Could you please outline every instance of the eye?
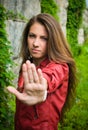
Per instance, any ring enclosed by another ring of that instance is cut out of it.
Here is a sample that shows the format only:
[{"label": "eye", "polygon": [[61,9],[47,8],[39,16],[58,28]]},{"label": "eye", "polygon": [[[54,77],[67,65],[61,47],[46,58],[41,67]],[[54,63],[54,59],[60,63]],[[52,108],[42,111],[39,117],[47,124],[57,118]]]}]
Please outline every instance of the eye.
[{"label": "eye", "polygon": [[33,34],[29,34],[27,35],[31,38],[35,38],[36,36]]},{"label": "eye", "polygon": [[48,41],[48,38],[44,36],[41,36],[41,39],[45,41]]}]

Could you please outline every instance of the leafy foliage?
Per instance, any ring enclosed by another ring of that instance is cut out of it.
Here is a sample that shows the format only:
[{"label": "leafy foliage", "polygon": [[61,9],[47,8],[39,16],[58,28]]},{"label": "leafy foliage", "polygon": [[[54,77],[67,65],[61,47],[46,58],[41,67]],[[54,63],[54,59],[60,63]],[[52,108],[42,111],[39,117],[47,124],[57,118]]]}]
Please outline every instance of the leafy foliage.
[{"label": "leafy foliage", "polygon": [[67,37],[72,49],[77,65],[78,71],[78,76],[79,80],[78,82],[77,91],[76,95],[75,102],[74,106],[66,113],[63,123],[59,125],[59,130],[87,130],[88,124],[88,98],[87,94],[88,88],[88,59],[87,61],[88,57],[88,29],[85,29],[85,33],[86,39],[84,45],[80,46],[79,44],[78,46],[78,41],[77,37],[78,35],[78,31],[82,23],[82,17],[83,11],[85,8],[85,1],[83,0],[69,0],[69,4],[67,16]]},{"label": "leafy foliage", "polygon": [[59,10],[59,8],[54,0],[41,0],[41,12],[44,13],[49,13],[50,14],[58,20],[59,19],[57,13]]},{"label": "leafy foliage", "polygon": [[[88,37],[86,38],[86,42],[82,47],[77,45],[78,41],[77,40],[78,30],[82,22],[82,13],[85,7],[85,1],[83,0],[69,0],[68,16],[67,23],[67,37],[70,44],[76,60],[78,69],[78,73],[79,81],[77,89],[77,93],[74,106],[73,106],[71,110],[66,113],[66,118],[64,118],[64,121],[62,125],[60,127],[59,125],[59,130],[87,130],[88,122],[88,93],[87,95],[88,89],[88,45]],[[12,55],[10,42],[8,41],[6,32],[5,27],[6,27],[5,22],[6,18],[10,18],[14,20],[15,16],[16,18],[20,17],[18,16],[12,12],[8,12],[6,13],[5,9],[0,5],[0,49],[0,93],[0,129],[3,130],[13,130],[13,115],[15,107],[13,101],[14,103],[14,99],[10,94],[10,96],[6,93],[5,88],[12,82],[13,78],[14,77],[12,71],[11,73],[11,68],[13,65],[13,63],[10,57]],[[57,14],[58,8],[54,0],[42,0],[41,3],[42,14],[43,13],[49,13],[55,17],[57,20],[58,18]],[[88,34],[88,30],[84,31]],[[5,16],[8,15],[8,17]],[[23,16],[22,19],[24,19]]]},{"label": "leafy foliage", "polygon": [[[11,58],[12,53],[11,51],[11,47],[10,43],[7,38],[7,34],[5,28],[6,27],[5,23],[6,17],[6,13],[5,13],[6,11],[4,7],[0,5],[0,129],[5,130],[3,129],[7,130],[6,128],[12,129],[12,124],[11,126],[12,122],[13,122],[11,117],[12,117],[12,112],[11,114],[13,107],[11,109],[11,107],[8,102],[9,102],[9,99],[13,97],[8,97],[8,95],[5,89],[6,89],[6,86],[11,85],[12,79],[13,81],[14,76],[11,70],[12,65],[13,67],[13,62]],[[12,120],[9,120],[7,119],[11,119]]]},{"label": "leafy foliage", "polygon": [[77,51],[78,53],[79,51],[79,46],[77,45],[78,41],[78,31],[82,23],[82,18],[83,12],[86,6],[86,4],[85,0],[68,0],[69,4],[67,14],[67,37],[68,41],[71,45],[72,49],[74,55],[78,55]]},{"label": "leafy foliage", "polygon": [[75,57],[78,69],[78,73],[79,81],[77,88],[77,92],[76,96],[75,103],[71,110],[66,113],[66,118],[65,116],[64,123],[60,126],[60,130],[87,130],[88,128],[88,115],[87,117],[88,113],[88,93],[87,95],[88,89],[88,59],[87,61],[88,57],[88,40],[81,48],[80,55],[76,57]]},{"label": "leafy foliage", "polygon": [[25,22],[27,21],[27,18],[21,14],[17,12],[15,13],[11,10],[6,10],[6,17],[7,19],[16,20],[20,20],[21,22],[21,20]]}]

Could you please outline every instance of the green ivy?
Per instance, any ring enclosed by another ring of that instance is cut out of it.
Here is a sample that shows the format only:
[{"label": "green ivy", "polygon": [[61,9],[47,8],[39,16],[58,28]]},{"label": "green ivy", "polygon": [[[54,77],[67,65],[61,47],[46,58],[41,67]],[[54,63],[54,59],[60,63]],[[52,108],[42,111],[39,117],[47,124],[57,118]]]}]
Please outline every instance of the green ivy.
[{"label": "green ivy", "polygon": [[58,20],[59,20],[57,13],[58,13],[59,9],[59,8],[54,0],[41,0],[41,13],[48,13],[52,15],[52,16]]},{"label": "green ivy", "polygon": [[16,12],[18,13],[15,13],[11,10],[6,10],[6,19],[9,20],[7,19],[16,20],[21,20],[25,22],[27,22],[27,18],[20,13]]},{"label": "green ivy", "polygon": [[[68,0],[69,4],[67,16],[67,37],[72,49],[76,62],[78,74],[79,79],[78,83],[75,103],[73,107],[66,113],[63,124],[60,124],[59,126],[59,130],[87,130],[88,128],[88,98],[87,94],[88,90],[88,57],[88,40],[86,35],[86,41],[82,46],[78,46],[78,38],[77,40],[78,35],[78,31],[80,27],[82,24],[82,15],[84,10],[86,6],[85,5],[85,0]],[[88,30],[85,31],[86,34],[87,35]]]},{"label": "green ivy", "polygon": [[10,107],[9,102],[10,98],[13,99],[11,98],[13,97],[9,97],[6,90],[6,86],[11,85],[12,81],[14,77],[13,72],[12,73],[11,69],[14,64],[11,58],[12,55],[10,42],[8,41],[7,37],[6,28],[5,30],[6,26],[5,22],[6,18],[6,12],[5,8],[1,5],[0,6],[0,129],[3,130],[11,129],[12,130],[12,126],[13,122],[12,115],[13,112],[11,106]]},{"label": "green ivy", "polygon": [[85,27],[84,25],[84,30],[85,42],[88,42],[88,27]]},{"label": "green ivy", "polygon": [[88,57],[88,39],[85,44],[82,47],[81,45],[80,51],[81,49],[80,54],[80,55],[75,58],[78,70],[79,83],[78,84],[77,88],[76,101],[74,105],[71,110],[66,113],[66,118],[64,119],[64,123],[59,126],[59,130],[87,130],[88,128],[88,115],[87,117],[88,113],[88,59],[87,61]]},{"label": "green ivy", "polygon": [[78,31],[80,27],[82,24],[82,18],[83,12],[86,6],[86,4],[85,0],[68,0],[69,4],[67,14],[67,26],[66,24],[67,30],[67,37],[68,41],[71,45],[72,49],[74,55],[78,55],[79,50],[78,41]]}]

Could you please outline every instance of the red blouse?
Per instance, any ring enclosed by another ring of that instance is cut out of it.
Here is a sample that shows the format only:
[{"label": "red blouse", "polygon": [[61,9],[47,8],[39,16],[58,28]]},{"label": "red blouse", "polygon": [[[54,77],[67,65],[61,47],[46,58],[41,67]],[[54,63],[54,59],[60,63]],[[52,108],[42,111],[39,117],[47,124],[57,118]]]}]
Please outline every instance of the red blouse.
[{"label": "red blouse", "polygon": [[[65,102],[67,94],[68,88],[68,87],[69,69],[67,64],[62,64],[56,63],[52,61],[51,62],[47,59],[43,61],[36,69],[41,68],[44,76],[47,79],[48,83],[48,93],[46,101],[43,102],[39,104],[37,104],[33,106],[29,106],[23,103],[17,99],[16,102],[16,106],[15,123],[15,130],[58,130],[58,123],[60,119],[61,111]],[[23,80],[22,75],[19,79],[18,83],[18,87],[19,89],[23,87]]]}]

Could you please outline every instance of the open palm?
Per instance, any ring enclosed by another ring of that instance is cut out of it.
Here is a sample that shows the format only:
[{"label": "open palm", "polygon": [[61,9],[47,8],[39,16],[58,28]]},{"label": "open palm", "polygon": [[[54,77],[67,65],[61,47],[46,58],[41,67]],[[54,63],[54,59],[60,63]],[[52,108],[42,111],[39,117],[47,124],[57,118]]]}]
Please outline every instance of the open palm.
[{"label": "open palm", "polygon": [[36,69],[35,65],[31,63],[28,61],[25,62],[27,63],[24,63],[22,67],[22,71],[24,82],[24,89],[22,93],[21,93],[14,88],[9,86],[8,88],[7,86],[8,91],[12,93],[20,100],[24,103],[28,104],[29,105],[34,105],[36,104],[44,101],[44,95],[46,94],[47,90],[47,82],[45,78],[43,76],[41,69],[36,70]]}]

